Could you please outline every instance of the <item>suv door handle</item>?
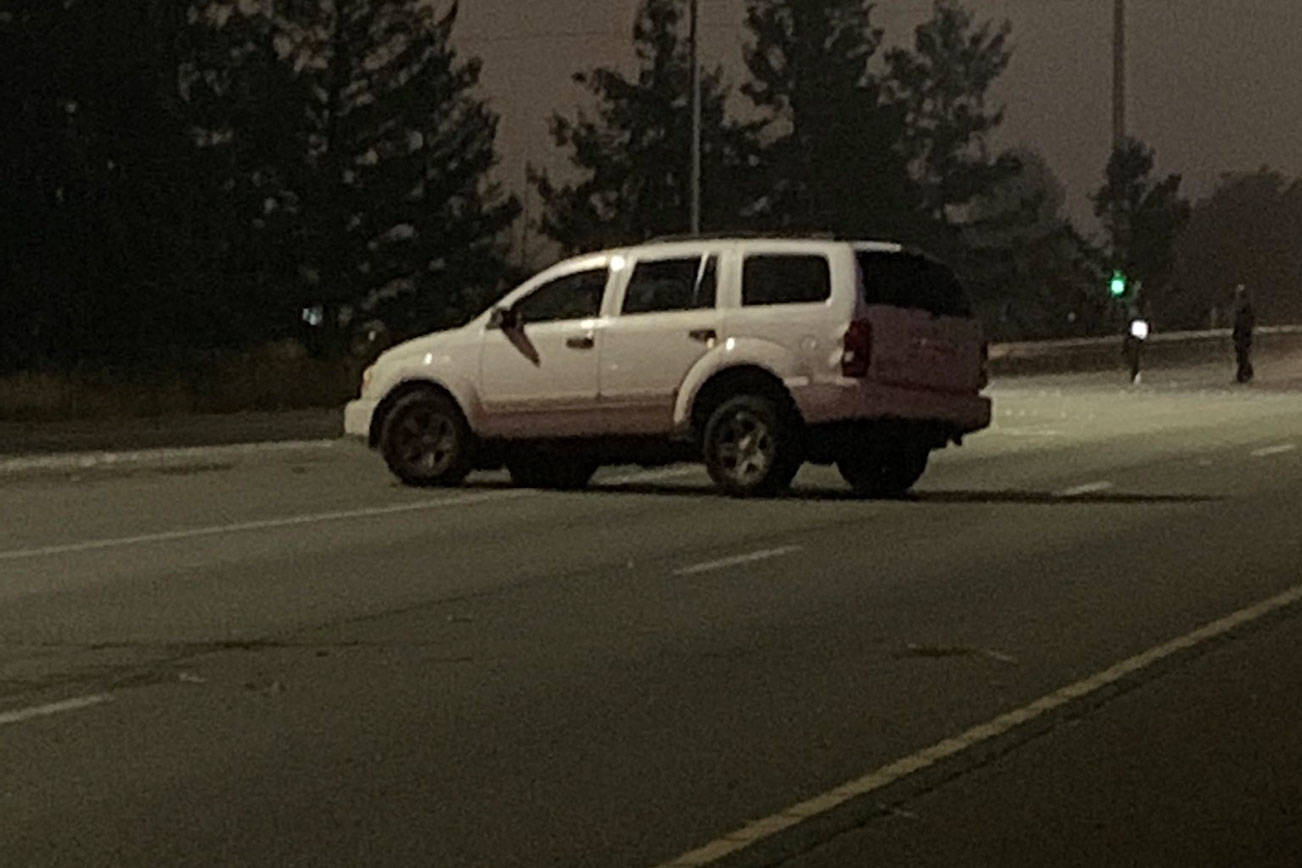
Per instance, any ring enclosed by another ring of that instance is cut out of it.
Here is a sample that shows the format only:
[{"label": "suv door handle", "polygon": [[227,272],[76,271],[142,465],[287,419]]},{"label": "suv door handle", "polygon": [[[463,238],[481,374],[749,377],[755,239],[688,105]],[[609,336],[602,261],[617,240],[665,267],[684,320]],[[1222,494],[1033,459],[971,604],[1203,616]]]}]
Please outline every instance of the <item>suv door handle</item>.
[{"label": "suv door handle", "polygon": [[566,339],[566,346],[575,349],[592,349],[595,345],[595,341],[594,337],[590,335],[583,336],[571,337]]},{"label": "suv door handle", "polygon": [[716,329],[708,328],[696,329],[689,331],[689,337],[694,340],[704,343],[709,343],[717,339],[717,334]]}]

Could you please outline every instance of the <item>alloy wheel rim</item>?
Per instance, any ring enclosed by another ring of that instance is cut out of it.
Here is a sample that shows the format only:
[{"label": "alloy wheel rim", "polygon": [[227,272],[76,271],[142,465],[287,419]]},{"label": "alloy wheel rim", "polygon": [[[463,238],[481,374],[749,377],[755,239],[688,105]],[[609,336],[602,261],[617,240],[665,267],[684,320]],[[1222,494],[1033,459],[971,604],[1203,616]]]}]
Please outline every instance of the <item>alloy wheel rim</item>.
[{"label": "alloy wheel rim", "polygon": [[408,413],[398,425],[396,442],[397,452],[402,462],[411,472],[428,477],[436,476],[447,471],[455,459],[457,444],[456,430],[451,419],[444,414],[425,408],[417,408]]},{"label": "alloy wheel rim", "polygon": [[766,476],[776,457],[776,441],[768,423],[757,414],[747,411],[738,411],[723,423],[716,439],[715,450],[720,466],[731,481],[744,487],[755,484]]}]

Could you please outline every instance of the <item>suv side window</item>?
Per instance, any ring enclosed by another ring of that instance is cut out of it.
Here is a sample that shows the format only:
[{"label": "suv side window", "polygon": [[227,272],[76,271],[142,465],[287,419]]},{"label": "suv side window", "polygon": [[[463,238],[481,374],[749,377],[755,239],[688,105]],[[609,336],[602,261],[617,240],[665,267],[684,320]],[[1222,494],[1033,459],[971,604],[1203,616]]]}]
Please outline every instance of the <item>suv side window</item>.
[{"label": "suv side window", "polygon": [[936,316],[972,317],[972,310],[968,296],[951,270],[944,265],[921,256],[910,254],[861,251],[857,256],[862,275],[864,298],[868,304],[880,304],[924,310]]},{"label": "suv side window", "polygon": [[743,305],[748,306],[823,302],[831,297],[830,267],[826,257],[819,255],[758,255],[746,257],[743,272]]},{"label": "suv side window", "polygon": [[515,308],[525,325],[559,321],[592,318],[599,316],[609,274],[605,268],[579,272],[556,279],[541,286],[516,304]]},{"label": "suv side window", "polygon": [[644,313],[693,310],[714,307],[717,287],[717,257],[711,256],[704,259],[697,257],[640,262],[635,268],[626,289],[622,312],[626,315]]}]

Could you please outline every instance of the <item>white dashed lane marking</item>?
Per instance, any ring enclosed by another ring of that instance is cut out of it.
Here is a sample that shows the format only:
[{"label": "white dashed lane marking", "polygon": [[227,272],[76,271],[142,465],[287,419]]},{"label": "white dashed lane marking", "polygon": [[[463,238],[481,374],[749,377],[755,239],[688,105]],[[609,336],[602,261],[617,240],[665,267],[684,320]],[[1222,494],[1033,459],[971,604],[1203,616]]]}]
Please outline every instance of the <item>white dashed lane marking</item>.
[{"label": "white dashed lane marking", "polygon": [[1266,457],[1293,452],[1298,448],[1295,444],[1282,444],[1280,445],[1259,449],[1251,453],[1253,457]]},{"label": "white dashed lane marking", "polygon": [[5,712],[0,712],[0,725],[11,724],[94,706],[108,701],[112,698],[106,693],[75,698],[53,703]]},{"label": "white dashed lane marking", "polygon": [[793,553],[800,550],[801,546],[787,546],[777,548],[762,550],[736,556],[696,564],[674,571],[674,575],[679,576],[692,575],[773,558]]},{"label": "white dashed lane marking", "polygon": [[1057,493],[1058,497],[1070,498],[1105,491],[1113,488],[1115,484],[1105,481],[1084,484],[1063,490]]}]

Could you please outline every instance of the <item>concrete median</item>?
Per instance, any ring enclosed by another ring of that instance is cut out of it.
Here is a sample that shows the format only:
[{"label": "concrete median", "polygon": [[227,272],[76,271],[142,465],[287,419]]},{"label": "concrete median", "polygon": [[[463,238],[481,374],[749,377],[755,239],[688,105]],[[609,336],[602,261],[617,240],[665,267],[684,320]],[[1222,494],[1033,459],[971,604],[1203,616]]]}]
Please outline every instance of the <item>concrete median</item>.
[{"label": "concrete median", "polygon": [[[1118,335],[1109,337],[999,344],[992,345],[990,351],[990,367],[992,375],[1004,377],[1041,374],[1081,373],[1123,369],[1122,338]],[[1192,332],[1156,333],[1145,342],[1144,365],[1151,368],[1166,368],[1224,362],[1229,366],[1234,358],[1230,329]],[[1254,352],[1267,357],[1302,353],[1302,325],[1262,327],[1255,334]]]}]

